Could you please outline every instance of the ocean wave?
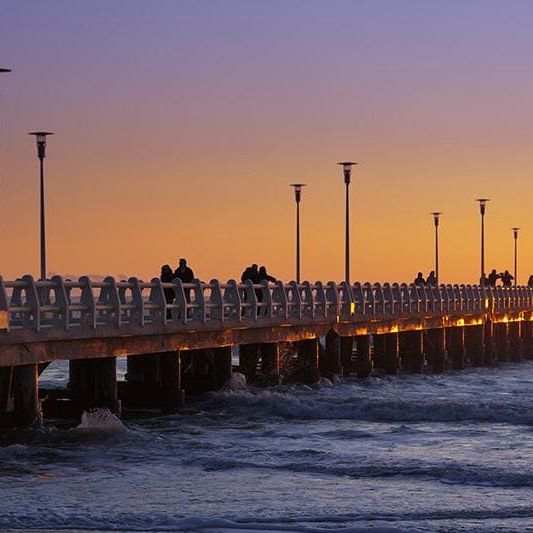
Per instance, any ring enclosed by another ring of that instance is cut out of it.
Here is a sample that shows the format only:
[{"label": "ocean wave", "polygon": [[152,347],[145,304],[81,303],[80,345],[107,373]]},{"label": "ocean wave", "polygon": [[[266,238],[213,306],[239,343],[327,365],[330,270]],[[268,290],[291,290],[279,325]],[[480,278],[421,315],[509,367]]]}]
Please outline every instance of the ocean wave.
[{"label": "ocean wave", "polygon": [[41,529],[66,531],[81,530],[97,531],[102,530],[156,531],[219,532],[235,531],[262,532],[300,531],[306,533],[395,533],[428,531],[431,524],[431,530],[449,531],[446,524],[452,523],[459,527],[460,522],[474,520],[484,531],[482,523],[505,525],[507,520],[515,521],[533,518],[533,509],[528,507],[512,507],[497,509],[452,509],[421,512],[387,512],[267,517],[251,516],[235,518],[190,516],[156,513],[129,512],[125,513],[99,512],[61,507],[56,509],[44,508],[28,512],[23,515],[12,512],[0,515],[0,529]]},{"label": "ocean wave", "polygon": [[246,469],[288,472],[359,479],[372,478],[422,478],[446,484],[454,484],[467,486],[513,488],[533,487],[533,470],[514,470],[506,468],[456,462],[452,461],[438,461],[434,462],[404,459],[400,461],[382,459],[381,461],[367,460],[361,457],[359,462],[352,456],[349,461],[341,462],[336,457],[328,463],[328,454],[322,452],[314,454],[302,453],[297,460],[291,460],[292,456],[298,456],[298,451],[291,454],[286,452],[271,458],[255,459],[237,459],[230,457],[220,457],[212,458],[204,456],[186,459],[184,464],[198,466],[207,471],[221,471]]},{"label": "ocean wave", "polygon": [[223,392],[212,393],[209,400],[214,409],[226,416],[237,415],[260,418],[278,417],[284,419],[301,419],[354,420],[382,422],[485,422],[515,424],[533,426],[533,397],[506,395],[497,396],[492,398],[488,396],[463,396],[440,394],[438,398],[426,393],[422,398],[416,393],[411,397],[407,394],[397,395],[378,392],[374,397],[366,391],[362,395],[359,389],[353,394],[347,394],[345,388],[336,394],[321,394],[321,391],[294,390],[253,390],[228,394]]}]

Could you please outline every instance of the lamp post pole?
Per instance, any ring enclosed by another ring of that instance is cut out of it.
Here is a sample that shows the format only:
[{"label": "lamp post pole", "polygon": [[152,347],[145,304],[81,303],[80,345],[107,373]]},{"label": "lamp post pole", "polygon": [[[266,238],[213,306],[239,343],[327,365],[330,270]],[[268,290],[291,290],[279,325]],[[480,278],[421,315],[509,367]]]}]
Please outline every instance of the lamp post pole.
[{"label": "lamp post pole", "polygon": [[0,68],[0,74],[6,73],[10,73],[11,71],[10,69],[4,68]]},{"label": "lamp post pole", "polygon": [[479,202],[480,209],[481,223],[481,262],[480,283],[483,287],[485,284],[485,254],[484,231],[484,219],[486,208],[486,203],[490,200],[486,198],[480,198],[475,200]]},{"label": "lamp post pole", "polygon": [[439,283],[439,235],[438,231],[439,225],[439,216],[443,213],[439,212],[432,212],[434,220],[435,232],[435,274],[437,286]]},{"label": "lamp post pole", "polygon": [[344,161],[337,164],[342,165],[345,185],[345,279],[346,283],[350,284],[350,218],[349,195],[349,187],[351,180],[351,170],[352,166],[357,164],[356,162]]},{"label": "lamp post pole", "polygon": [[300,206],[302,188],[307,185],[300,183],[290,184],[294,189],[295,196],[296,210],[296,282],[299,284],[301,280],[300,277],[300,213],[299,204]]},{"label": "lamp post pole", "polygon": [[518,233],[520,229],[519,227],[515,227],[511,228],[513,230],[514,244],[514,283],[515,287],[518,283],[517,282],[517,249]]},{"label": "lamp post pole", "polygon": [[45,215],[45,204],[44,181],[44,162],[46,147],[46,137],[53,134],[52,132],[37,131],[28,133],[36,137],[37,151],[38,158],[40,162],[40,279],[46,279],[46,238]]}]

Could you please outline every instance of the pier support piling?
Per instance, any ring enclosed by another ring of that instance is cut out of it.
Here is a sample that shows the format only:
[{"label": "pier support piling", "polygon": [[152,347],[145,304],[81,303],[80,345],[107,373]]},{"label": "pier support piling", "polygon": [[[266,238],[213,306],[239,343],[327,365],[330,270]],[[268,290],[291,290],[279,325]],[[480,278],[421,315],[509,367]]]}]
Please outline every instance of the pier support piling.
[{"label": "pier support piling", "polygon": [[256,380],[259,368],[260,356],[261,356],[259,344],[246,344],[239,346],[239,366],[240,370],[245,377],[248,383],[252,383]]},{"label": "pier support piling", "polygon": [[340,338],[334,330],[330,330],[325,337],[325,348],[324,357],[321,357],[320,364],[320,370],[321,374],[329,378],[336,376],[343,376],[343,368],[341,362],[341,357]]},{"label": "pier support piling", "polygon": [[220,389],[231,379],[232,373],[232,355],[231,346],[225,346],[223,347],[213,348],[215,373],[216,374],[215,381],[216,387]]},{"label": "pier support piling", "polygon": [[363,378],[369,376],[372,372],[373,369],[371,355],[371,335],[359,335],[355,337],[356,343],[356,357],[354,365],[354,370],[358,378]]},{"label": "pier support piling", "polygon": [[483,323],[479,325],[469,326],[465,328],[465,341],[467,357],[471,366],[478,367],[483,366],[485,362],[484,326]]},{"label": "pier support piling", "polygon": [[441,373],[445,371],[447,355],[445,343],[445,328],[436,328],[434,329],[430,329],[425,332],[424,339],[424,351],[427,357],[433,372],[437,373]]},{"label": "pier support piling", "polygon": [[302,361],[303,365],[301,380],[305,383],[316,383],[320,380],[319,361],[319,342],[317,338],[301,340],[296,343],[298,352],[298,358]]},{"label": "pier support piling", "polygon": [[488,318],[484,325],[484,332],[485,354],[485,364],[488,366],[492,366],[497,365],[498,361],[497,349],[495,341],[494,330],[494,322]]},{"label": "pier support piling", "polygon": [[264,343],[260,345],[261,369],[263,374],[267,379],[276,383],[279,381],[280,371],[280,353],[279,349],[280,347],[278,343]]},{"label": "pier support piling", "polygon": [[465,345],[464,332],[465,328],[461,326],[450,327],[448,333],[448,346],[447,344],[448,356],[451,361],[452,369],[457,370],[464,369],[466,353]]},{"label": "pier support piling", "polygon": [[508,332],[510,355],[510,360],[514,362],[522,361],[523,357],[523,346],[521,334],[521,326],[522,322],[517,320],[518,321],[508,322]]},{"label": "pier support piling", "polygon": [[521,333],[523,350],[523,354],[525,359],[533,359],[533,322],[529,321],[524,321],[521,325]]},{"label": "pier support piling", "polygon": [[160,397],[161,405],[162,412],[172,412],[185,404],[185,392],[182,388],[182,379],[181,354],[179,350],[162,353],[159,356],[160,378],[160,385],[161,393]]},{"label": "pier support piling", "polygon": [[146,356],[131,356],[127,358],[127,374],[122,396],[124,407],[130,409],[160,409],[164,412],[172,412],[185,403],[184,381],[182,360],[187,353],[189,377],[193,374],[194,361],[191,352],[170,351]]},{"label": "pier support piling", "polygon": [[386,358],[385,354],[386,350],[386,343],[385,334],[373,334],[372,339],[373,349],[372,354],[373,368],[384,369],[386,364],[385,362]]},{"label": "pier support piling", "polygon": [[387,374],[396,374],[401,367],[401,363],[399,355],[399,336],[397,332],[389,333],[383,335],[384,339],[385,347],[384,369]]},{"label": "pier support piling", "polygon": [[341,365],[343,370],[343,376],[348,376],[354,371],[352,359],[353,357],[353,353],[354,337],[350,336],[345,337],[340,337],[339,341],[340,345]]},{"label": "pier support piling", "polygon": [[116,374],[116,357],[104,357],[102,358],[80,359],[70,361],[69,370],[70,379],[68,384],[72,395],[72,399],[76,406],[76,411],[82,412],[89,409],[98,408],[107,408],[112,412],[116,414],[120,414],[120,404],[118,400]]},{"label": "pier support piling", "polygon": [[423,330],[414,330],[412,331],[406,331],[399,334],[399,347],[402,364],[402,368],[414,373],[421,373],[425,365],[425,358],[423,350]]},{"label": "pier support piling", "polygon": [[510,349],[508,333],[508,324],[505,322],[501,322],[497,323],[494,323],[494,335],[497,352],[498,360],[500,362],[509,362],[510,358]]},{"label": "pier support piling", "polygon": [[26,428],[41,424],[41,419],[39,402],[38,379],[38,364],[30,364],[12,367],[4,367],[0,368],[0,429],[15,428]]}]

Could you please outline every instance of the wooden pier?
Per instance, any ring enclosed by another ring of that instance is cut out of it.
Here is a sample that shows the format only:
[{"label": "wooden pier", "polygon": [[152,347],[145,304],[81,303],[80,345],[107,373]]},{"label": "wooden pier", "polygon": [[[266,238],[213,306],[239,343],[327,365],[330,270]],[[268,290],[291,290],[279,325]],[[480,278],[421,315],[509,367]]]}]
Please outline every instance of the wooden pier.
[{"label": "wooden pier", "polygon": [[[167,412],[179,407],[187,396],[221,388],[233,375],[232,346],[239,346],[239,371],[253,384],[275,384],[281,381],[315,383],[322,377],[349,376],[365,377],[375,370],[392,374],[402,371],[417,372],[440,372],[472,366],[492,365],[533,357],[533,288],[523,287],[485,287],[466,285],[419,286],[402,284],[271,283],[260,284],[194,280],[192,284],[161,283],[159,279],[117,281],[110,277],[99,283],[84,276],[75,282],[57,276],[40,282],[27,275],[16,281],[0,280],[0,428],[25,427],[40,422],[41,413],[57,413],[57,397],[40,402],[39,375],[51,361],[69,360],[69,385],[60,404],[77,417],[83,410],[104,406],[119,414],[121,408],[132,409],[155,408]],[[127,356],[127,380],[116,384],[116,357]]]}]

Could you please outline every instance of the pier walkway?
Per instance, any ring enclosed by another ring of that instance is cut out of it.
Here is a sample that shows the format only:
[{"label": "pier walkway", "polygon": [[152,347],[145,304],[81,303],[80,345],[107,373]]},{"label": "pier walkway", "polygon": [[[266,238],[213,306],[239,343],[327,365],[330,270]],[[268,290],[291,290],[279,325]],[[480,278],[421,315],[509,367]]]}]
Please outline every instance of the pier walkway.
[{"label": "pier walkway", "polygon": [[[367,376],[374,368],[390,373],[405,370],[416,372],[492,364],[533,356],[533,287],[485,287],[466,285],[419,286],[393,283],[373,284],[266,282],[260,284],[194,280],[192,284],[164,283],[157,279],[146,282],[137,279],[93,281],[86,277],[73,281],[56,276],[49,280],[36,281],[29,275],[15,281],[0,280],[0,426],[32,424],[39,411],[38,374],[53,360],[70,360],[68,401],[79,410],[103,405],[119,412],[121,399],[125,407],[157,406],[167,410],[183,403],[184,391],[195,393],[223,386],[232,374],[232,347],[239,346],[239,370],[251,381],[290,379],[313,382],[322,376],[349,375]],[[118,389],[116,379],[116,358],[120,356],[128,356],[127,382]]]}]

